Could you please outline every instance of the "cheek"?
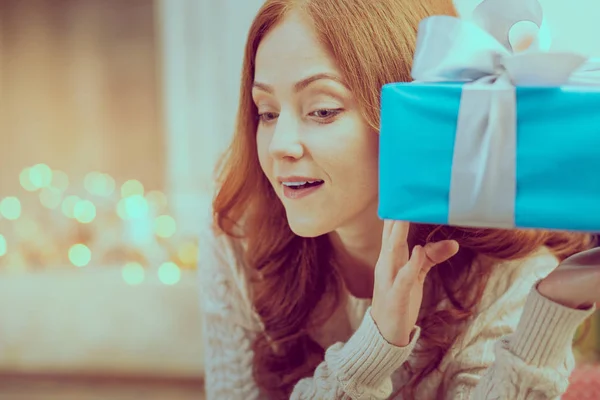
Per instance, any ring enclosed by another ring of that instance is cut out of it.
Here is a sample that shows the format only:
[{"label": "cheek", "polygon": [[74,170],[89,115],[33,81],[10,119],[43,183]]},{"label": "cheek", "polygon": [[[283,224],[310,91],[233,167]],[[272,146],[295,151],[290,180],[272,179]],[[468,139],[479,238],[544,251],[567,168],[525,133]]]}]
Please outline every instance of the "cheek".
[{"label": "cheek", "polygon": [[269,176],[271,168],[271,158],[269,154],[270,136],[263,132],[258,132],[256,136],[257,154],[261,168],[265,174],[265,175]]},{"label": "cheek", "polygon": [[366,125],[354,120],[353,123],[346,126],[341,135],[331,142],[327,152],[330,156],[327,160],[331,174],[332,181],[336,187],[343,187],[345,192],[351,193],[356,196],[358,192],[365,191],[365,195],[371,196],[378,190],[378,166],[379,138],[378,134],[369,130]]},{"label": "cheek", "polygon": [[365,136],[370,138],[362,141],[360,146],[353,149],[353,158],[354,162],[349,165],[353,172],[353,178],[356,183],[356,190],[364,193],[365,196],[370,197],[376,194],[378,190],[378,155],[379,151],[378,144],[378,137],[376,133],[370,132],[365,132]]},{"label": "cheek", "polygon": [[371,173],[375,175],[376,179],[378,177],[379,165],[379,134],[375,132],[368,132],[369,138],[368,142],[365,147],[366,151],[368,152],[368,156],[371,161]]}]

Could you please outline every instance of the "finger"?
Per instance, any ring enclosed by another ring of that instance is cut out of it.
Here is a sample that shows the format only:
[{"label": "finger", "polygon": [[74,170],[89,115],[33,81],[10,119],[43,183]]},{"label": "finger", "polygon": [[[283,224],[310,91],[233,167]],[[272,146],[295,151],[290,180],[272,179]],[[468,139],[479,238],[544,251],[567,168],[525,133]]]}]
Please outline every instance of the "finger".
[{"label": "finger", "polygon": [[416,245],[413,249],[410,259],[402,269],[402,273],[397,274],[394,281],[394,286],[399,290],[409,290],[416,282],[420,272],[426,260],[425,252],[422,246]]},{"label": "finger", "polygon": [[393,224],[394,220],[384,220],[383,230],[382,237],[382,243],[387,243],[390,237],[392,229]]},{"label": "finger", "polygon": [[401,221],[394,221],[391,232],[390,239],[391,245],[392,243],[394,261],[396,262],[396,265],[403,266],[408,262],[409,258],[409,249],[407,239],[410,226],[409,222]]},{"label": "finger", "polygon": [[381,249],[378,261],[375,268],[375,279],[379,282],[391,286],[396,275],[397,270],[394,258],[394,251],[393,244],[391,241],[391,234],[394,221],[392,220],[384,220]]},{"label": "finger", "polygon": [[443,240],[443,241],[427,243],[424,248],[425,255],[426,259],[424,262],[423,268],[427,270],[427,271],[436,265],[442,263],[446,261],[457,253],[459,249],[459,246],[457,242],[453,240]]},{"label": "finger", "polygon": [[600,247],[591,249],[577,253],[569,257],[560,263],[559,268],[597,268],[600,264]]}]

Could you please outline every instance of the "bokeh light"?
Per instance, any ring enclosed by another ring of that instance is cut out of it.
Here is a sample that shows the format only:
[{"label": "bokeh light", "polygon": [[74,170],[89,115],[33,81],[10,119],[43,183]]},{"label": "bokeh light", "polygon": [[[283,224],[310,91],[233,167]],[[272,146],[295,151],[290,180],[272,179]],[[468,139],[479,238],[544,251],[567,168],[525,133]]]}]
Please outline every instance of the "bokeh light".
[{"label": "bokeh light", "polygon": [[146,198],[150,207],[156,215],[157,214],[163,212],[166,210],[168,203],[166,195],[162,192],[157,190],[153,190],[146,194]]},{"label": "bokeh light", "polygon": [[[173,241],[179,229],[175,220],[170,214],[168,198],[162,190],[146,190],[141,182],[135,179],[117,183],[109,174],[96,171],[90,172],[79,182],[72,182],[65,171],[50,168],[47,164],[40,163],[21,169],[19,176],[20,186],[28,192],[23,196],[0,197],[0,219],[14,220],[9,226],[12,232],[0,234],[0,253],[3,268],[11,271],[24,270],[31,266],[40,267],[60,265],[66,261],[77,267],[85,267],[92,263],[92,254],[98,262],[121,265],[122,280],[130,285],[138,285],[147,280],[149,271],[145,265],[150,260],[171,260],[161,265],[157,272],[161,282],[172,286],[181,280],[182,271],[196,266],[198,258],[198,244],[191,238],[181,237],[179,241]],[[74,222],[67,220],[57,213],[51,213],[47,216],[37,215],[41,208],[56,210]],[[30,210],[27,196],[38,198],[41,206]],[[123,225],[113,213],[115,209],[120,217],[128,222]],[[76,225],[75,221],[82,224],[95,223],[88,227]],[[88,242],[96,243],[93,248],[89,247]],[[46,229],[49,224],[57,224],[50,229]],[[171,239],[156,242],[158,238]],[[102,200],[95,196],[110,197]]]},{"label": "bokeh light", "polygon": [[14,226],[15,228],[15,232],[21,239],[28,240],[34,239],[35,236],[40,232],[40,228],[37,223],[32,217],[24,216],[17,221],[16,221]]},{"label": "bokeh light", "polygon": [[130,262],[125,264],[122,270],[122,276],[125,282],[130,285],[136,285],[141,284],[144,280],[145,276],[145,272],[143,267],[140,263],[134,262]]},{"label": "bokeh light", "polygon": [[115,190],[116,186],[116,183],[113,177],[108,174],[104,174],[104,182],[103,180],[104,185],[103,189],[103,193],[102,195],[107,197],[113,194]]},{"label": "bokeh light", "polygon": [[62,192],[66,191],[68,188],[70,183],[69,180],[68,175],[64,172],[60,170],[54,170],[52,175],[51,186],[57,189]]},{"label": "bokeh light", "polygon": [[88,173],[84,179],[84,186],[87,191],[91,194],[98,196],[108,197],[114,192],[115,188],[115,181],[110,175],[94,171],[89,173]]},{"label": "bokeh light", "polygon": [[79,200],[75,205],[73,211],[73,216],[78,222],[83,223],[90,223],[95,219],[96,215],[96,207],[91,201],[87,200]]},{"label": "bokeh light", "polygon": [[120,199],[117,204],[116,208],[116,212],[119,217],[123,220],[127,220],[128,218],[126,207],[126,199]]},{"label": "bokeh light", "polygon": [[173,285],[179,282],[181,278],[181,272],[179,267],[175,263],[171,262],[165,262],[159,267],[158,271],[158,275],[159,279],[163,284],[168,285]]},{"label": "bokeh light", "polygon": [[0,203],[0,215],[9,220],[15,220],[19,218],[21,214],[21,204],[18,198],[14,197],[5,197]]},{"label": "bokeh light", "polygon": [[121,195],[123,198],[131,196],[137,196],[135,195],[144,196],[144,187],[142,183],[137,180],[127,180],[121,187]]},{"label": "bokeh light", "polygon": [[69,195],[71,196],[68,196],[63,200],[61,209],[64,215],[69,218],[75,218],[74,214],[76,205],[78,204],[81,199],[77,196],[73,195]]},{"label": "bokeh light", "polygon": [[39,189],[49,186],[51,183],[53,174],[52,170],[48,165],[44,164],[37,164],[29,169],[29,179],[33,186]]},{"label": "bokeh light", "polygon": [[101,193],[102,189],[103,182],[103,177],[100,172],[92,171],[85,175],[84,182],[84,186],[87,191],[91,194],[97,195]]},{"label": "bokeh light", "polygon": [[49,187],[45,187],[40,191],[39,196],[41,204],[45,207],[49,209],[55,209],[59,207],[62,199],[62,195],[61,191],[57,188],[51,186]]},{"label": "bokeh light", "polygon": [[38,189],[32,182],[30,178],[30,169],[31,168],[27,167],[21,171],[19,178],[20,183],[23,188],[28,191],[32,192],[37,190]]},{"label": "bokeh light", "polygon": [[123,199],[124,203],[124,211],[127,219],[133,219],[142,218],[148,215],[149,209],[148,203],[146,199],[141,195],[133,195]]},{"label": "bokeh light", "polygon": [[198,247],[196,243],[192,242],[187,242],[182,244],[178,250],[178,256],[181,261],[185,264],[192,265],[196,264],[198,257]]},{"label": "bokeh light", "polygon": [[89,264],[91,260],[91,251],[86,245],[82,244],[75,244],[69,249],[68,256],[70,261],[74,266],[79,267],[83,267]]},{"label": "bokeh light", "polygon": [[7,251],[7,243],[5,238],[1,233],[0,236],[0,257],[6,255]]},{"label": "bokeh light", "polygon": [[155,221],[154,227],[156,235],[163,238],[168,238],[174,235],[176,231],[176,222],[171,216],[167,215],[161,215],[156,218]]}]

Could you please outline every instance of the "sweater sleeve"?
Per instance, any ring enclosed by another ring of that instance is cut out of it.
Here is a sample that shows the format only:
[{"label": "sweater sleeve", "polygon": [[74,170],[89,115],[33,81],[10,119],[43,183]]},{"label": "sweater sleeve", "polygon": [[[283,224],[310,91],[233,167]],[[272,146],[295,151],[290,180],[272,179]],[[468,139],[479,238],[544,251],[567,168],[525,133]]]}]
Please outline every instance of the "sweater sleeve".
[{"label": "sweater sleeve", "polygon": [[514,282],[506,293],[477,316],[457,343],[455,353],[445,369],[442,398],[455,400],[520,399],[558,399],[566,390],[569,383],[569,377],[575,365],[572,349],[572,341],[577,328],[594,310],[576,310],[564,307],[545,298],[536,289],[536,284],[523,275],[520,282]]},{"label": "sweater sleeve", "polygon": [[252,376],[252,365],[253,353],[251,345],[257,330],[253,320],[250,316],[249,304],[236,284],[235,271],[239,268],[231,251],[230,240],[222,237],[216,238],[210,230],[201,232],[199,247],[199,263],[198,268],[200,284],[200,296],[203,328],[204,372],[205,391],[207,400],[236,400],[240,399],[255,400],[262,398]]},{"label": "sweater sleeve", "polygon": [[420,331],[418,327],[413,330],[410,343],[405,347],[397,347],[387,342],[380,333],[373,319],[369,307],[360,326],[347,342],[334,344],[327,349],[324,360],[317,368],[312,377],[300,380],[295,386],[291,396],[291,400],[325,399],[388,399],[393,390],[391,376],[410,356],[419,337]]},{"label": "sweater sleeve", "polygon": [[[223,236],[215,237],[211,232],[201,235],[199,273],[203,321],[205,363],[205,388],[207,400],[264,399],[252,376],[252,342],[256,334],[262,327],[251,307],[249,297],[245,292],[244,278],[232,240]],[[410,355],[419,337],[419,328],[415,327],[408,346],[401,348],[390,344],[381,336],[368,308],[360,326],[347,342],[334,344],[326,350],[325,360],[317,367],[313,376],[298,381],[291,395],[291,399],[387,399],[392,391],[391,375]]]}]

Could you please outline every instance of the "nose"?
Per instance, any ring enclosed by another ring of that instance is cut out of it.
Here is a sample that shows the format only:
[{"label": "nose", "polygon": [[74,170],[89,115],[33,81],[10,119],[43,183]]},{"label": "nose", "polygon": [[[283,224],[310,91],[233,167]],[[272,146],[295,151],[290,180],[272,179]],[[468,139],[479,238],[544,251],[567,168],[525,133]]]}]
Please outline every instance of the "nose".
[{"label": "nose", "polygon": [[299,121],[290,113],[285,114],[281,113],[275,126],[269,147],[269,153],[273,158],[280,159],[286,158],[297,159],[301,158],[304,152],[304,148],[301,142]]}]

